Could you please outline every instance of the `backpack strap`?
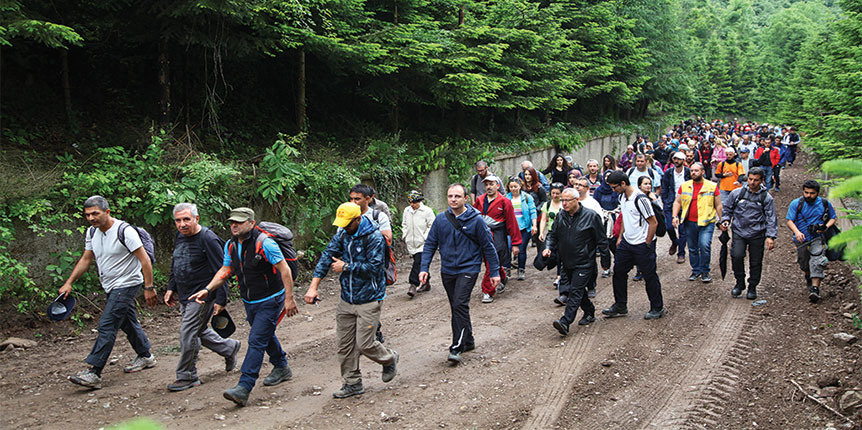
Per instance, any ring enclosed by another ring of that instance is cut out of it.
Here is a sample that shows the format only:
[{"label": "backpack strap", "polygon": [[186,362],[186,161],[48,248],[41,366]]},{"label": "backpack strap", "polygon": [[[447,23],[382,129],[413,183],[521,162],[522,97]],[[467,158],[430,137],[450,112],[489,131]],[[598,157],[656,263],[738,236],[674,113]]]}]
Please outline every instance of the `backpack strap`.
[{"label": "backpack strap", "polygon": [[828,209],[828,204],[827,200],[821,197],[820,197],[823,204],[824,210],[822,217],[824,225],[829,220]]},{"label": "backpack strap", "polygon": [[124,221],[122,221],[119,226],[118,228],[117,235],[118,241],[126,248],[129,253],[132,253],[125,241],[125,228],[131,225],[129,224]]},{"label": "backpack strap", "polygon": [[457,218],[451,212],[447,210],[445,213],[447,219],[452,225],[455,229],[465,235],[469,239],[477,245],[479,245],[478,241],[467,233],[463,231],[463,226]]}]

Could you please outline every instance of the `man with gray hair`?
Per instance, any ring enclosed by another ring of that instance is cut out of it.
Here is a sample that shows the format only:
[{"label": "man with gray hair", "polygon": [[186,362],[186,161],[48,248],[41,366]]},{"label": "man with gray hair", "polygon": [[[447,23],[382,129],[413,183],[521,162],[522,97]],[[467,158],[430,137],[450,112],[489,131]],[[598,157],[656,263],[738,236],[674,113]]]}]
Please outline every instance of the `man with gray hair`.
[{"label": "man with gray hair", "polygon": [[241,344],[240,340],[224,339],[206,324],[214,314],[220,313],[226,305],[228,293],[227,282],[222,283],[204,303],[200,304],[188,298],[207,286],[222,264],[224,242],[211,230],[199,224],[200,219],[197,206],[191,203],[178,203],[173,210],[174,223],[178,231],[175,238],[172,262],[168,286],[163,301],[169,306],[174,306],[179,303],[181,312],[180,339],[180,356],[176,372],[176,381],[167,386],[169,391],[181,391],[200,385],[195,364],[201,346],[208,348],[225,358],[225,370],[229,372],[235,367],[237,357]]},{"label": "man with gray hair", "polygon": [[134,300],[142,288],[148,305],[153,306],[159,302],[153,283],[152,262],[144,247],[137,229],[129,224],[111,216],[108,202],[104,197],[96,195],[89,198],[84,202],[84,216],[91,226],[85,231],[85,250],[69,277],[58,292],[65,297],[72,291],[73,283],[87,271],[94,260],[97,264],[101,283],[107,298],[98,326],[98,335],[89,355],[85,361],[92,367],[68,378],[73,383],[92,389],[101,389],[101,373],[109,358],[119,329],[124,332],[137,355],[124,369],[127,374],[155,366],[157,360],[150,352],[150,343],[138,320]]}]

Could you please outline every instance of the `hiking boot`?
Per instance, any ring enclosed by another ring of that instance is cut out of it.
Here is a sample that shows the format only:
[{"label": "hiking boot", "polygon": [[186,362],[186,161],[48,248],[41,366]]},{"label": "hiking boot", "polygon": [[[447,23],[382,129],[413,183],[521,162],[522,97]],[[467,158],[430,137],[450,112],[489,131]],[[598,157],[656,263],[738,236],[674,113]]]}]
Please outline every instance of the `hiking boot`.
[{"label": "hiking boot", "polygon": [[711,283],[712,281],[712,280],[709,273],[705,273],[701,275],[701,281],[704,283]]},{"label": "hiking boot", "polygon": [[678,249],[678,245],[676,243],[672,243],[672,244],[669,249],[668,254],[672,256],[677,253]]},{"label": "hiking boot", "polygon": [[490,295],[486,293],[487,294],[483,294],[482,303],[492,303],[494,300],[494,298]]},{"label": "hiking boot", "polygon": [[361,382],[356,384],[351,385],[345,384],[337,391],[332,394],[334,398],[342,399],[347,398],[352,396],[364,394],[365,392],[364,388]]},{"label": "hiking boot", "polygon": [[554,299],[554,303],[560,306],[565,306],[567,301],[567,296],[563,295],[560,295],[560,296]]},{"label": "hiking boot", "polygon": [[383,365],[382,376],[382,381],[386,383],[390,382],[396,376],[397,372],[397,364],[399,357],[398,353],[392,349],[392,353],[394,356],[394,360],[391,364],[387,365]]},{"label": "hiking boot", "polygon": [[813,286],[809,288],[809,299],[811,303],[816,303],[820,300],[820,295],[819,288]]},{"label": "hiking boot", "polygon": [[430,282],[426,282],[426,283],[421,285],[417,290],[417,292],[425,292],[430,291],[431,287]]},{"label": "hiking boot", "polygon": [[518,269],[517,276],[517,280],[522,281],[525,279],[525,270],[523,269]]},{"label": "hiking boot", "polygon": [[565,323],[560,320],[555,320],[553,323],[553,327],[563,336],[567,336],[569,332],[569,328],[568,324]]},{"label": "hiking boot", "polygon": [[749,287],[748,290],[746,297],[749,300],[753,300],[757,299],[756,287]]},{"label": "hiking boot", "polygon": [[292,372],[289,366],[283,367],[274,367],[271,373],[264,379],[263,384],[266,386],[272,386],[277,385],[292,378]]},{"label": "hiking boot", "polygon": [[157,362],[154,356],[150,353],[149,357],[136,357],[129,365],[125,366],[124,371],[126,373],[132,373],[140,371],[146,368],[151,368],[155,366]]},{"label": "hiking boot", "polygon": [[462,360],[461,355],[462,353],[459,351],[450,351],[447,358],[447,359],[451,364],[455,365],[460,364]]},{"label": "hiking boot", "polygon": [[697,274],[693,272],[689,275],[688,281],[693,281],[697,280],[702,276],[699,274]]},{"label": "hiking boot", "polygon": [[663,317],[666,313],[665,307],[657,310],[651,310],[647,313],[645,314],[644,319],[648,320],[657,319]]},{"label": "hiking boot", "polygon": [[201,383],[199,379],[192,380],[177,380],[169,385],[168,383],[167,389],[172,392],[177,392],[186,390],[195,387],[199,386]]},{"label": "hiking boot", "polygon": [[607,269],[603,271],[601,275],[602,278],[607,278],[611,276],[611,272],[610,269]]},{"label": "hiking boot", "polygon": [[643,280],[643,275],[641,272],[637,272],[635,276],[633,277],[633,281],[639,281]]},{"label": "hiking boot", "polygon": [[237,360],[237,357],[241,347],[241,341],[237,340],[234,350],[229,356],[225,357],[225,372],[229,372],[235,368]]},{"label": "hiking boot", "polygon": [[596,321],[596,319],[594,315],[584,315],[584,317],[578,321],[578,326],[583,326],[588,325]]},{"label": "hiking boot", "polygon": [[223,392],[223,397],[226,399],[232,401],[238,405],[243,407],[247,405],[250,391],[241,385],[238,385]]},{"label": "hiking boot", "polygon": [[737,298],[742,294],[743,288],[744,287],[736,286],[732,289],[731,293],[732,297]]},{"label": "hiking boot", "polygon": [[590,298],[595,298],[597,293],[595,288],[589,288],[591,289],[587,289],[587,297]]},{"label": "hiking boot", "polygon": [[678,265],[679,264],[683,264],[685,261],[685,257],[683,256],[678,256],[676,261]]},{"label": "hiking boot", "polygon": [[619,306],[615,303],[611,307],[604,310],[602,312],[606,317],[611,318],[626,316],[628,312],[627,308]]},{"label": "hiking boot", "polygon": [[89,388],[94,389],[101,389],[101,377],[91,370],[92,369],[88,369],[79,372],[79,373],[73,376],[68,377],[69,381],[75,384],[83,386]]},{"label": "hiking boot", "polygon": [[416,286],[411,284],[408,289],[407,294],[410,298],[413,298],[415,295],[417,291],[417,287]]}]

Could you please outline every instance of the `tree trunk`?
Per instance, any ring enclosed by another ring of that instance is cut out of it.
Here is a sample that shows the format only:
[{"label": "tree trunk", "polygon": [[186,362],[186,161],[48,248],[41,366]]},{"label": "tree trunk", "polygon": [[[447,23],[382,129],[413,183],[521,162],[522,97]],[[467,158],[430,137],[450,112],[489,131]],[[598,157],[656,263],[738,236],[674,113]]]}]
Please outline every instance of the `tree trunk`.
[{"label": "tree trunk", "polygon": [[458,25],[459,27],[464,25],[465,17],[465,6],[461,5],[459,9],[458,21]]},{"label": "tree trunk", "polygon": [[645,99],[644,101],[643,99],[643,104],[640,116],[641,118],[645,118],[648,112],[648,107],[650,103],[650,101],[649,99]]},{"label": "tree trunk", "polygon": [[397,4],[395,4],[394,9],[393,23],[396,25],[400,24],[399,23],[399,13]]},{"label": "tree trunk", "polygon": [[74,120],[74,114],[72,108],[70,78],[68,60],[68,52],[65,48],[60,50],[61,70],[61,75],[64,98],[64,102],[67,119],[67,123],[70,127],[73,126]]},{"label": "tree trunk", "polygon": [[392,111],[392,129],[393,133],[398,133],[400,129],[400,108],[399,97],[396,95],[393,102]]},{"label": "tree trunk", "polygon": [[307,126],[306,107],[306,66],[305,53],[304,49],[300,49],[298,53],[297,80],[296,113],[296,122],[298,131],[301,132],[306,131]]},{"label": "tree trunk", "polygon": [[159,125],[165,129],[170,121],[171,100],[170,63],[168,51],[167,41],[163,40],[159,42],[158,69],[159,92],[160,96],[159,107],[160,111],[159,118]]}]

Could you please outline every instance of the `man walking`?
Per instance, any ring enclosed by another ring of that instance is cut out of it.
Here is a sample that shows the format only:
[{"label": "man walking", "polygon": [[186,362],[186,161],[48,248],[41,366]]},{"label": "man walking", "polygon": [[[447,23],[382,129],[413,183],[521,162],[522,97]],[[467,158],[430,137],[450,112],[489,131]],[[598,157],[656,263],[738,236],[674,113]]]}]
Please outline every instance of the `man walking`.
[{"label": "man walking", "polygon": [[685,166],[686,155],[682,152],[676,152],[672,158],[673,168],[667,169],[662,176],[661,181],[661,197],[663,205],[663,211],[668,229],[668,236],[671,241],[671,245],[668,252],[671,256],[677,253],[677,263],[682,264],[685,260],[686,237],[684,228],[677,228],[673,226],[673,204],[677,196],[676,191],[687,181],[691,179],[690,167]]},{"label": "man walking", "polygon": [[816,180],[807,180],[802,185],[803,195],[790,203],[786,216],[788,228],[793,232],[793,240],[797,247],[797,262],[804,273],[809,293],[809,300],[815,304],[820,298],[820,287],[822,280],[825,276],[825,269],[828,262],[826,255],[827,244],[823,237],[823,233],[837,221],[837,216],[831,203],[819,196],[821,186]]},{"label": "man walking", "polygon": [[722,208],[719,190],[717,184],[704,178],[704,167],[701,163],[697,162],[691,166],[691,179],[685,182],[678,190],[673,206],[673,227],[678,228],[681,220],[686,233],[692,270],[689,281],[700,279],[703,283],[711,283],[710,270],[711,247],[715,224],[722,214]]},{"label": "man walking", "polygon": [[179,303],[181,312],[180,339],[180,356],[177,366],[176,381],[168,385],[169,391],[181,391],[200,385],[197,373],[196,364],[199,351],[202,345],[225,358],[225,370],[229,372],[235,367],[236,360],[241,344],[240,340],[224,339],[208,326],[209,318],[223,310],[227,302],[228,290],[226,281],[217,287],[203,306],[188,298],[206,286],[220,268],[223,260],[223,242],[215,233],[199,224],[198,206],[190,203],[179,203],[173,209],[175,225],[178,231],[175,238],[172,263],[168,286],[163,301],[169,306],[174,306]]},{"label": "man walking", "polygon": [[372,188],[364,184],[357,184],[350,189],[349,196],[350,201],[360,206],[362,215],[368,218],[376,223],[380,231],[383,235],[387,242],[391,247],[392,235],[392,230],[390,218],[387,214],[376,209],[371,208],[370,204],[374,201]]},{"label": "man walking", "polygon": [[[562,268],[561,279],[568,279],[568,295],[564,315],[558,320],[554,321],[553,326],[564,336],[568,335],[570,323],[574,322],[579,306],[585,314],[577,325],[587,325],[595,321],[595,307],[591,302],[586,291],[593,283],[597,274],[597,267],[595,257],[597,251],[606,252],[608,247],[602,217],[596,212],[580,204],[575,189],[565,189],[562,194],[563,209],[556,218],[553,226],[546,239],[546,247],[542,255],[549,258],[553,251],[557,253]],[[588,189],[584,188],[582,192],[588,195]]]},{"label": "man walking", "polygon": [[[448,297],[451,313],[452,342],[449,348],[448,362],[459,364],[462,359],[462,352],[473,350],[475,346],[469,310],[470,297],[481,269],[483,258],[487,262],[490,273],[499,274],[499,261],[490,230],[477,210],[466,204],[466,189],[461,183],[448,186],[447,196],[448,208],[444,213],[438,214],[429,232],[423,248],[420,277],[420,282],[428,282],[430,264],[435,252],[439,249],[441,262],[441,280]],[[490,281],[493,289],[500,281],[500,276],[491,276]]]},{"label": "man walking", "polygon": [[420,283],[419,276],[424,243],[435,218],[434,211],[423,204],[424,197],[421,192],[414,190],[408,194],[408,205],[404,210],[402,218],[402,236],[412,260],[412,265],[409,277],[409,285],[407,294],[411,299],[417,292],[425,292],[430,290],[430,282]]},{"label": "man walking", "polygon": [[153,306],[159,301],[153,283],[152,263],[135,228],[128,224],[111,216],[108,202],[103,196],[94,195],[84,202],[84,216],[91,226],[85,231],[85,250],[69,277],[59,291],[65,298],[72,291],[73,283],[87,271],[94,259],[99,270],[100,282],[108,298],[98,323],[98,335],[89,355],[85,361],[92,367],[68,378],[72,383],[93,389],[101,389],[101,373],[109,358],[119,329],[125,333],[137,356],[123,371],[127,373],[136,372],[156,365],[156,360],[150,352],[150,343],[138,320],[135,305],[135,298],[142,289],[148,306]]},{"label": "man walking", "polygon": [[731,191],[727,199],[727,206],[723,205],[720,228],[723,232],[730,228],[732,235],[731,255],[732,267],[736,282],[731,292],[733,297],[739,297],[746,288],[746,276],[744,262],[746,251],[749,257],[750,274],[746,299],[753,300],[757,298],[756,289],[761,278],[764,250],[772,250],[777,236],[777,222],[773,197],[768,193],[763,185],[765,173],[761,168],[754,168],[749,172],[746,186]]},{"label": "man walking", "polygon": [[608,177],[606,181],[613,191],[620,195],[622,223],[619,237],[617,241],[613,272],[614,304],[601,312],[609,318],[628,315],[627,302],[627,285],[629,272],[635,265],[644,276],[646,291],[650,304],[650,311],[644,315],[644,319],[657,319],[665,315],[666,311],[663,305],[660,280],[656,272],[656,254],[652,244],[658,224],[650,199],[632,185],[624,172],[614,171]]},{"label": "man walking", "polygon": [[498,192],[500,180],[496,176],[490,175],[484,179],[486,193],[479,196],[473,204],[479,212],[491,231],[493,241],[501,267],[499,273],[502,280],[496,288],[491,283],[491,273],[498,273],[490,271],[490,262],[486,261],[487,269],[482,281],[483,303],[492,303],[496,292],[502,292],[508,280],[508,271],[511,267],[512,256],[517,256],[519,252],[519,246],[522,240],[519,227],[511,201]]},{"label": "man walking", "polygon": [[382,306],[386,293],[386,281],[384,269],[385,240],[374,221],[362,215],[359,205],[349,202],[339,206],[333,224],[339,228],[323,252],[314,271],[313,278],[304,299],[306,303],[312,304],[319,298],[318,290],[321,280],[331,269],[340,274],[339,279],[341,290],[340,300],[336,308],[336,336],[341,373],[343,380],[343,387],[332,394],[334,398],[345,398],[365,393],[359,366],[360,354],[382,365],[382,382],[390,382],[397,374],[398,353],[384,346],[375,336],[379,323]]},{"label": "man walking", "polygon": [[258,378],[265,352],[274,368],[264,380],[264,385],[273,386],[290,379],[292,375],[285,353],[275,333],[281,312],[290,317],[299,313],[293,295],[293,275],[277,242],[257,228],[254,211],[246,206],[231,210],[229,220],[232,237],[225,245],[222,266],[205,287],[190,297],[200,305],[205,305],[207,296],[222,287],[225,280],[232,274],[237,278],[241,297],[247,314],[246,320],[250,323],[247,352],[241,368],[242,375],[237,385],[225,391],[222,396],[241,406],[247,405],[249,396]]},{"label": "man walking", "polygon": [[740,180],[740,176],[744,176],[746,171],[743,165],[737,161],[735,150],[731,147],[726,148],[726,160],[717,163],[715,175],[719,180],[719,188],[721,201],[724,206],[730,193],[730,192],[741,187]]},{"label": "man walking", "polygon": [[[589,191],[590,185],[587,177],[581,177],[576,180],[575,185],[576,195],[580,206],[587,209],[591,210],[597,214],[602,218],[603,210],[599,202],[590,195]],[[596,289],[598,274],[598,269],[591,274],[590,283],[586,286],[587,298],[594,298],[596,295]],[[609,247],[602,248],[604,249],[599,249],[600,260],[610,262],[611,257]],[[561,286],[567,274],[561,271]],[[609,262],[608,266],[601,269],[605,270],[610,270]],[[565,204],[563,201],[564,211],[565,209]],[[558,297],[558,301],[565,302],[561,300]]]}]

